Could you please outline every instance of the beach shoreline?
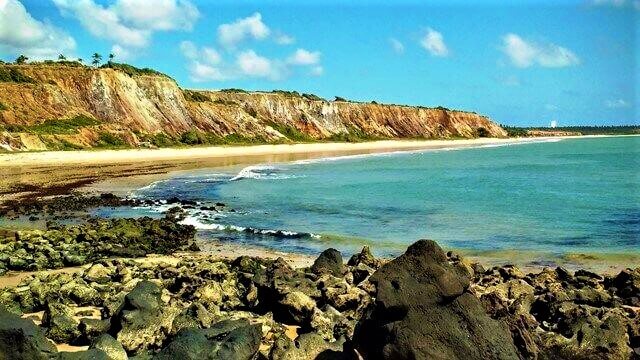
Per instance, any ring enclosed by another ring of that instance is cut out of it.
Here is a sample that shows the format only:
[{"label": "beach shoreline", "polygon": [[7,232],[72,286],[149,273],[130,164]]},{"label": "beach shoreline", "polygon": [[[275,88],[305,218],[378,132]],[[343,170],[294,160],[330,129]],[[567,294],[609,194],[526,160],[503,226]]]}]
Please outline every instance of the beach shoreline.
[{"label": "beach shoreline", "polygon": [[0,155],[0,167],[31,166],[42,166],[53,165],[57,166],[91,164],[89,165],[128,163],[178,161],[227,157],[276,155],[289,154],[327,154],[349,152],[380,152],[422,150],[489,145],[514,144],[576,138],[602,137],[600,134],[589,136],[569,136],[522,138],[485,138],[442,140],[387,140],[352,143],[330,142],[235,146],[218,146],[150,149],[92,150],[27,152],[4,153]]}]

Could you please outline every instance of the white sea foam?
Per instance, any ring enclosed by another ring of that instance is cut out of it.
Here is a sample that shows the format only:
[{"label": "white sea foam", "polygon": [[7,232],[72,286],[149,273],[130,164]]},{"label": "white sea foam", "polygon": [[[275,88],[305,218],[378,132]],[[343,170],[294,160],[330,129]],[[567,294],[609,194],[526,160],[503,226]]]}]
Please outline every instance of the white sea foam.
[{"label": "white sea foam", "polygon": [[298,238],[309,237],[318,239],[322,237],[320,235],[312,233],[303,233],[292,231],[283,230],[261,229],[237,226],[236,225],[212,223],[206,223],[194,216],[188,216],[180,222],[180,224],[193,226],[199,230],[212,230],[236,232],[240,232],[259,235],[264,235],[287,238]]},{"label": "white sea foam", "polygon": [[283,179],[287,179],[297,177],[294,175],[282,173],[284,169],[269,165],[253,165],[244,168],[236,175],[229,180],[234,181],[245,179],[254,179],[258,180],[269,179],[276,180]]}]

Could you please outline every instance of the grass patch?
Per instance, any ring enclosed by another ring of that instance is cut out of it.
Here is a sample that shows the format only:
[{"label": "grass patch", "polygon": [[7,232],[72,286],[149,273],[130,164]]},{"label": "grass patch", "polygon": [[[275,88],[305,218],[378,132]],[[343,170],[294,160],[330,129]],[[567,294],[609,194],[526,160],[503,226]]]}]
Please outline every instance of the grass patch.
[{"label": "grass patch", "polygon": [[198,92],[197,92],[189,90],[183,90],[183,94],[184,96],[187,101],[196,102],[208,102],[212,100],[206,95]]},{"label": "grass patch", "polygon": [[145,75],[160,76],[170,78],[169,76],[156,70],[148,68],[138,68],[129,64],[112,62],[108,62],[99,67],[101,68],[109,68],[123,72],[131,77],[136,76]]},{"label": "grass patch", "polygon": [[351,126],[347,126],[348,133],[334,134],[325,140],[336,142],[359,142],[379,140],[383,139],[382,137],[371,135],[366,133],[362,130]]},{"label": "grass patch", "polygon": [[221,89],[220,92],[237,93],[249,93],[245,90],[236,88],[228,88],[226,89]]},{"label": "grass patch", "polygon": [[104,148],[119,148],[126,147],[127,143],[123,139],[118,136],[111,133],[105,132],[100,132],[97,147]]},{"label": "grass patch", "polygon": [[35,83],[36,81],[32,78],[24,74],[17,69],[10,67],[0,67],[0,82],[4,82],[27,83]]},{"label": "grass patch", "polygon": [[47,120],[40,124],[26,126],[20,125],[7,125],[6,127],[9,132],[25,132],[37,134],[76,134],[79,128],[92,126],[100,124],[101,122],[92,118],[82,115],[75,116],[77,117],[66,119],[57,119]]},{"label": "grass patch", "polygon": [[311,142],[316,140],[309,135],[300,131],[294,127],[281,124],[278,124],[274,122],[268,122],[267,124],[280,133],[288,138],[289,140],[299,142]]},{"label": "grass patch", "polygon": [[0,102],[0,111],[8,110],[8,107],[4,105],[4,104]]},{"label": "grass patch", "polygon": [[219,99],[215,99],[213,102],[213,103],[218,104],[230,106],[237,106],[240,105],[236,102],[231,100]]},{"label": "grass patch", "polygon": [[82,146],[72,143],[64,139],[52,139],[45,137],[40,137],[40,139],[45,145],[48,150],[69,151],[74,150],[79,150],[84,149]]}]

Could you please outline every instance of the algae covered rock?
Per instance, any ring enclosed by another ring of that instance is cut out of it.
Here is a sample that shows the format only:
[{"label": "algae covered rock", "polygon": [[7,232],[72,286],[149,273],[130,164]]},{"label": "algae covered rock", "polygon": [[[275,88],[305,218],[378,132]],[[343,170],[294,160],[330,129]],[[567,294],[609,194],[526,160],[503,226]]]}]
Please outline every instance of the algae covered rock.
[{"label": "algae covered rock", "polygon": [[321,253],[310,268],[312,272],[319,275],[322,274],[327,273],[331,274],[335,276],[342,276],[344,272],[344,266],[342,257],[341,253],[337,249],[329,248]]},{"label": "algae covered rock", "polygon": [[367,359],[430,359],[434,358],[459,359],[519,359],[507,326],[490,318],[477,298],[468,292],[469,280],[458,273],[447,261],[446,255],[434,241],[422,240],[410,246],[405,254],[382,266],[370,279],[377,287],[376,300],[358,324],[354,338],[354,348]]},{"label": "algae covered rock", "polygon": [[0,306],[0,359],[15,360],[27,360],[48,359],[55,356],[57,351],[54,345],[46,339],[40,328],[34,324],[31,320],[23,319],[16,315],[8,312]]},{"label": "algae covered rock", "polygon": [[208,329],[187,328],[180,330],[167,346],[158,353],[153,359],[160,360],[180,359],[187,360],[213,359],[246,360],[253,359],[259,349],[262,333],[259,323],[252,325],[246,320],[226,320],[215,324]]},{"label": "algae covered rock", "polygon": [[123,346],[128,352],[135,353],[150,347],[158,346],[164,340],[165,334],[169,332],[174,318],[177,314],[176,308],[165,305],[161,298],[162,294],[162,289],[152,282],[148,281],[140,281],[130,293],[125,296],[125,300],[122,309],[112,319],[110,332]]}]

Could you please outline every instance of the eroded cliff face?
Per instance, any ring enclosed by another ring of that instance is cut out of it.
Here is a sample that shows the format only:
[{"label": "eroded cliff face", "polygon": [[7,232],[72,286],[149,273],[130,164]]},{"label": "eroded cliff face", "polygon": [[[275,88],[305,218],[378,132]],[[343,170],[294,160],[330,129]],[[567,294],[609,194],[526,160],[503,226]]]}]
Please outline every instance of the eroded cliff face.
[{"label": "eroded cliff face", "polygon": [[[257,141],[285,141],[357,138],[363,139],[384,138],[442,138],[487,136],[504,137],[506,132],[486,117],[474,113],[430,108],[335,101],[314,100],[306,97],[284,93],[253,93],[225,91],[182,91],[171,78],[152,75],[128,75],[118,70],[48,65],[0,65],[6,69],[14,69],[31,78],[33,82],[0,82],[0,146],[7,150],[39,150],[57,148],[61,144],[81,148],[99,146],[105,138],[133,146],[146,145],[150,138],[163,134],[170,139],[179,139],[188,131],[206,135],[206,139],[253,139]],[[97,120],[95,124],[64,130],[36,128],[46,121],[55,125],[56,121],[73,118],[80,115]]]}]

